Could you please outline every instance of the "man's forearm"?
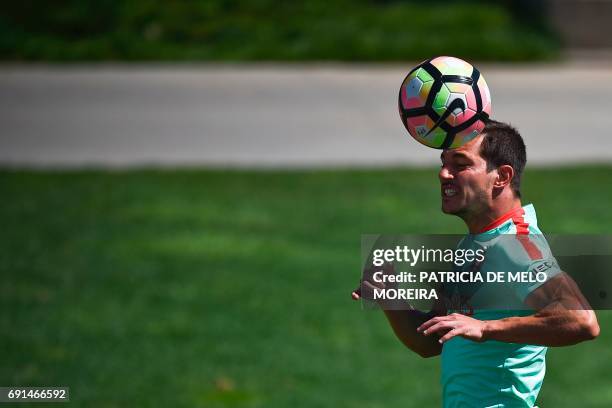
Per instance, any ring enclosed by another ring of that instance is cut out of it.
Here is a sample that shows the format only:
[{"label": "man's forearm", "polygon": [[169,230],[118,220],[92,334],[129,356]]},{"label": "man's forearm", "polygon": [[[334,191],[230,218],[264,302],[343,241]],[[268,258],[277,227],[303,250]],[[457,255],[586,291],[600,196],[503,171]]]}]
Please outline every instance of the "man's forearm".
[{"label": "man's forearm", "polygon": [[385,310],[384,312],[395,334],[405,346],[409,348],[423,357],[431,357],[441,354],[441,345],[435,338],[427,337],[416,331],[416,328],[436,314],[432,313],[426,313],[415,310]]},{"label": "man's forearm", "polygon": [[512,317],[496,320],[486,321],[483,330],[483,340],[495,340],[505,342],[533,344],[548,346],[565,346],[574,344],[597,337],[599,333],[599,327],[594,312],[590,310],[573,310],[560,313],[545,313],[522,317]]}]

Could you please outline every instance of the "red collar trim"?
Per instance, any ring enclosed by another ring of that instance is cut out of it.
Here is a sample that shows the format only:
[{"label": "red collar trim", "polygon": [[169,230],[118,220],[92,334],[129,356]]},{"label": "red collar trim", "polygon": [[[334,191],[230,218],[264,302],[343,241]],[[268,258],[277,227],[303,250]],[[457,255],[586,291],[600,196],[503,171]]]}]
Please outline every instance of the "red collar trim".
[{"label": "red collar trim", "polygon": [[524,210],[521,206],[512,210],[501,216],[483,228],[477,233],[483,233],[498,227],[510,219],[518,218],[522,219],[524,215]]}]

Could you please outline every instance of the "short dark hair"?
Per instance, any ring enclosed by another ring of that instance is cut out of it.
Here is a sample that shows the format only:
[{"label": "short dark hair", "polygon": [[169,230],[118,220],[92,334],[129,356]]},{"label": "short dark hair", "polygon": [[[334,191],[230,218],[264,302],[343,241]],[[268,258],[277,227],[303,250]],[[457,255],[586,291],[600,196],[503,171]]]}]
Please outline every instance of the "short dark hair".
[{"label": "short dark hair", "polygon": [[480,149],[480,154],[487,162],[487,171],[491,171],[503,165],[510,165],[514,170],[514,176],[511,182],[511,187],[517,197],[521,198],[520,187],[522,174],[526,164],[526,148],[523,140],[517,129],[508,124],[494,120],[488,119],[485,124],[483,132],[484,137]]}]

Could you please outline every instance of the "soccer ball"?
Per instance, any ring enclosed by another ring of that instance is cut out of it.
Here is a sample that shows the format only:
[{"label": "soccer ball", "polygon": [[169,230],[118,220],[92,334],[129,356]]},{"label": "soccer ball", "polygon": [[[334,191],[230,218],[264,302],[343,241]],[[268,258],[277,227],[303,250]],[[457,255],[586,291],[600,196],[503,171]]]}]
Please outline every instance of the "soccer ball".
[{"label": "soccer ball", "polygon": [[424,61],[408,73],[400,88],[398,104],[402,122],[412,137],[426,146],[442,149],[456,148],[475,138],[482,130],[491,113],[491,100],[489,90],[484,78],[477,69],[465,61],[454,57],[443,56]]}]

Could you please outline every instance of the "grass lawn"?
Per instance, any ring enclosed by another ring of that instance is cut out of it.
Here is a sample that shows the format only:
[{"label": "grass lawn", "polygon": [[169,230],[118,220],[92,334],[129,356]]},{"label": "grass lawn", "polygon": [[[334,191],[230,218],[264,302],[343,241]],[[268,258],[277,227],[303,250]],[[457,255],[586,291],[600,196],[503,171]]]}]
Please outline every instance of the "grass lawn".
[{"label": "grass lawn", "polygon": [[[361,310],[349,297],[359,278],[360,234],[384,232],[427,233],[462,233],[462,222],[440,213],[436,170],[393,169],[389,170],[271,172],[187,170],[97,171],[0,171],[0,276],[1,386],[71,386],[71,406],[98,407],[182,406],[187,407],[431,407],[440,405],[439,362],[435,359],[424,360],[406,350],[395,340],[381,313]],[[612,167],[528,170],[524,183],[525,201],[535,202],[543,231],[559,233],[608,233],[612,227]],[[609,363],[612,359],[612,312],[599,312],[602,335],[594,343],[549,350],[547,374],[539,402],[544,407],[612,407]]]},{"label": "grass lawn", "polygon": [[211,0],[196,2],[153,2],[146,0],[119,1],[115,0],[38,2],[34,14],[31,2],[8,2],[0,16],[0,60],[60,61],[104,60],[109,61],[356,61],[419,61],[438,55],[453,55],[471,60],[524,61],[553,59],[559,57],[561,44],[556,35],[546,26],[544,9],[539,5],[524,1],[520,4],[474,0],[449,1],[337,0],[310,0],[306,2],[282,2],[267,0],[242,0],[238,2]]}]

